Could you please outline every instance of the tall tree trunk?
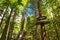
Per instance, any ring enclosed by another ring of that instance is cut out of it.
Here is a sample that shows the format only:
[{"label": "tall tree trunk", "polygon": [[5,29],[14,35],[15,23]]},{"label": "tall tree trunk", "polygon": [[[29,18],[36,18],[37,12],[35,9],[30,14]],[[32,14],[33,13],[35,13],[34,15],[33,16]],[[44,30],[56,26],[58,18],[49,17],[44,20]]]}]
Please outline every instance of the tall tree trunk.
[{"label": "tall tree trunk", "polygon": [[41,39],[43,40],[47,40],[46,35],[46,31],[43,23],[41,26]]},{"label": "tall tree trunk", "polygon": [[[44,23],[42,23],[38,22],[40,23],[41,33],[41,39],[43,40],[47,40],[46,35],[46,31],[44,25]],[[41,8],[40,9],[40,4],[39,0],[35,0],[36,4],[36,10],[38,11],[37,14],[38,18],[42,17]],[[37,21],[41,21],[39,20],[37,19]],[[38,24],[38,23],[37,22],[37,24]]]},{"label": "tall tree trunk", "polygon": [[11,16],[12,10],[11,10],[10,14],[6,21],[6,24],[4,29],[0,40],[6,40],[6,37],[7,33],[10,20]]},{"label": "tall tree trunk", "polygon": [[[41,30],[41,36],[42,40],[47,40],[46,35],[46,31],[44,25],[44,23],[42,23],[40,24]],[[38,7],[39,13],[39,17],[42,17],[41,9],[40,8],[40,4],[38,0]]]},{"label": "tall tree trunk", "polygon": [[24,33],[24,29],[22,28],[24,28],[25,16],[25,11],[24,13],[25,9],[22,14],[21,25],[21,27],[20,31],[16,40],[23,40]]},{"label": "tall tree trunk", "polygon": [[[39,25],[37,24],[36,25],[36,40],[40,40],[40,34],[39,36],[40,32],[39,34],[38,29]],[[38,0],[37,1],[35,0],[35,6],[36,14],[35,12],[36,18],[40,15],[38,15],[39,13],[38,9],[37,5],[38,7],[37,2]],[[37,18],[36,21],[37,22]]]},{"label": "tall tree trunk", "polygon": [[[13,18],[9,28],[8,36],[7,40],[11,40],[12,39],[12,35],[14,27],[15,21],[14,21],[16,17],[17,13],[17,11],[16,11],[13,16]],[[14,13],[14,10],[13,11]],[[12,12],[12,14],[13,14],[13,13]]]},{"label": "tall tree trunk", "polygon": [[21,28],[16,39],[17,40],[23,40],[23,38],[25,35],[24,26],[25,20],[25,16],[26,12],[25,9],[28,3],[28,1],[24,7],[22,14],[21,24]]}]

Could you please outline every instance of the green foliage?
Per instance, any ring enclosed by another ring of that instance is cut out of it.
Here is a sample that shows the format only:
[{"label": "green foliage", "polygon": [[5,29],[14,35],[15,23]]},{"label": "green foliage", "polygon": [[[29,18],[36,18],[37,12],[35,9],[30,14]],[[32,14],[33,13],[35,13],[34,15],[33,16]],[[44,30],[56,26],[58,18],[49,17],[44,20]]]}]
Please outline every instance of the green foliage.
[{"label": "green foliage", "polygon": [[[36,40],[35,36],[36,37],[36,17],[35,14],[34,15],[32,14],[32,16],[30,15],[30,16],[26,17],[27,15],[24,18],[27,18],[24,21],[25,21],[24,25],[23,24],[21,24],[21,22],[22,21],[21,18],[24,16],[21,16],[21,13],[18,12],[22,12],[22,15],[25,15],[27,13],[27,11],[25,11],[26,8],[30,8],[30,9],[33,9],[35,13],[35,4],[37,4],[35,3],[35,0],[0,0],[0,17],[3,15],[4,17],[0,18],[0,23],[1,21],[3,22],[1,23],[0,28],[1,31],[0,31],[0,39],[3,32],[5,25],[7,25],[8,28],[8,30],[7,30],[7,36],[8,36],[8,33],[9,31],[8,31],[10,27],[13,28],[12,32],[13,31],[11,35],[12,35],[12,40],[14,39],[15,40],[17,38],[17,35],[19,34],[19,32],[22,32],[20,30],[21,29],[21,25],[23,25],[24,26],[23,29],[27,33],[25,34],[24,39],[26,39],[26,40],[33,40],[33,39]],[[39,0],[40,3],[40,8],[42,15],[43,15],[47,17],[47,20],[49,20],[50,22],[49,24],[45,25],[45,29],[46,29],[46,34],[48,38],[47,38],[48,40],[58,40],[59,39],[60,40],[59,38],[60,38],[60,34],[59,34],[60,33],[60,1],[59,0]],[[8,21],[6,21],[11,13],[11,17],[10,17],[11,18],[10,21],[8,20]],[[13,8],[14,11],[12,11],[12,14],[10,10]],[[41,30],[40,29],[37,29],[39,31],[39,34]],[[9,21],[9,23],[8,23],[9,25],[6,24],[6,22],[8,22]],[[6,9],[6,11],[4,12],[4,9]],[[16,16],[13,15],[16,14]],[[13,17],[16,17],[13,19]],[[1,19],[3,19],[3,21]],[[40,34],[39,36],[41,36]],[[33,12],[30,12],[33,13]],[[21,10],[23,10],[21,11]],[[4,14],[6,14],[4,15]],[[39,28],[39,26],[38,27]],[[29,10],[29,9],[28,9]],[[31,10],[32,11],[32,10]],[[29,14],[29,13],[28,13]],[[20,17],[21,16],[21,17]],[[17,20],[17,21],[16,21]]]}]

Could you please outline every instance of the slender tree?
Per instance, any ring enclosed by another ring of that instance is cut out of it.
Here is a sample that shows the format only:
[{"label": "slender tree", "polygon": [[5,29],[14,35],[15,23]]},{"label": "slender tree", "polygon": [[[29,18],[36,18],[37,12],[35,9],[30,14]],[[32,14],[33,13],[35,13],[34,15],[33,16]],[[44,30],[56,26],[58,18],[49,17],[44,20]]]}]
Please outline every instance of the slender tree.
[{"label": "slender tree", "polygon": [[[38,34],[40,34],[38,30],[39,26],[40,25],[36,24],[36,40],[40,40],[40,35]],[[36,19],[39,15],[38,16],[39,13],[37,5],[38,7],[37,2],[38,1],[33,1],[35,2],[35,7],[36,13],[35,11]],[[37,23],[37,18],[36,21]]]},{"label": "slender tree", "polygon": [[25,6],[24,4],[24,8],[22,14],[21,23],[21,27],[17,37],[16,40],[23,40],[24,35],[25,37],[24,25],[25,21],[25,17],[26,11],[25,10],[28,3],[28,1]]},{"label": "slender tree", "polygon": [[[14,27],[15,21],[14,21],[16,17],[16,14],[18,13],[14,13],[12,21],[10,25],[8,35],[7,40],[11,40],[12,38],[12,34]],[[15,10],[12,10],[12,15],[14,11]],[[14,9],[13,7],[12,9]],[[17,12],[17,11],[16,10],[16,12]]]},{"label": "slender tree", "polygon": [[25,11],[24,13],[25,9],[22,14],[21,23],[21,28],[17,38],[17,40],[23,40],[24,31],[23,27],[24,28],[25,16]]},{"label": "slender tree", "polygon": [[12,8],[9,16],[6,21],[6,24],[3,31],[2,35],[0,40],[6,40],[6,38],[8,30],[10,20],[12,13],[11,15],[12,11]]},{"label": "slender tree", "polygon": [[11,40],[12,39],[12,35],[14,28],[15,21],[16,17],[19,12],[20,9],[16,7],[21,4],[22,6],[21,1],[23,0],[18,0],[17,2],[13,4],[14,10],[15,8],[13,18],[11,23],[10,26],[8,36],[7,40]]},{"label": "slender tree", "polygon": [[[37,20],[37,24],[40,24],[41,32],[41,40],[47,40],[46,35],[46,31],[44,25],[45,24],[48,22],[44,19],[45,20],[43,20],[41,10],[40,5],[40,1],[38,0],[36,1],[37,9],[36,10],[38,11],[37,15],[38,13],[37,17],[38,15]],[[42,19],[40,19],[41,17]],[[41,20],[41,21],[40,22],[40,20]],[[39,40],[39,39],[38,38],[38,40]]]}]

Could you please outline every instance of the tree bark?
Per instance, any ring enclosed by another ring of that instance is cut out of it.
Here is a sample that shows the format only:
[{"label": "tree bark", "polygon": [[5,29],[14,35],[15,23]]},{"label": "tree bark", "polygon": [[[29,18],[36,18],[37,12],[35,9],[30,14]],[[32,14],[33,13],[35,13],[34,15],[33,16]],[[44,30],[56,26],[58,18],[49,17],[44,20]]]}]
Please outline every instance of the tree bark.
[{"label": "tree bark", "polygon": [[41,40],[47,40],[46,35],[46,31],[44,25],[45,24],[41,24]]},{"label": "tree bark", "polygon": [[[16,11],[13,16],[13,18],[9,28],[8,36],[7,40],[11,40],[12,39],[12,35],[14,27],[15,22],[14,21],[16,17],[16,13],[17,15]],[[13,12],[15,11],[13,10],[12,10]],[[13,8],[12,7],[12,9],[13,9]]]},{"label": "tree bark", "polygon": [[[40,23],[41,33],[41,40],[47,40],[46,35],[46,31],[44,25],[44,23]],[[35,0],[36,6],[37,15],[35,16],[42,17],[41,8],[40,9],[40,4],[39,0]]]},{"label": "tree bark", "polygon": [[11,16],[12,10],[11,10],[10,14],[6,21],[6,24],[4,29],[0,40],[6,40],[6,37],[7,33],[10,20]]},{"label": "tree bark", "polygon": [[21,22],[21,27],[20,31],[16,40],[23,40],[24,33],[24,29],[22,28],[24,28],[25,16],[25,12],[23,12]]}]

